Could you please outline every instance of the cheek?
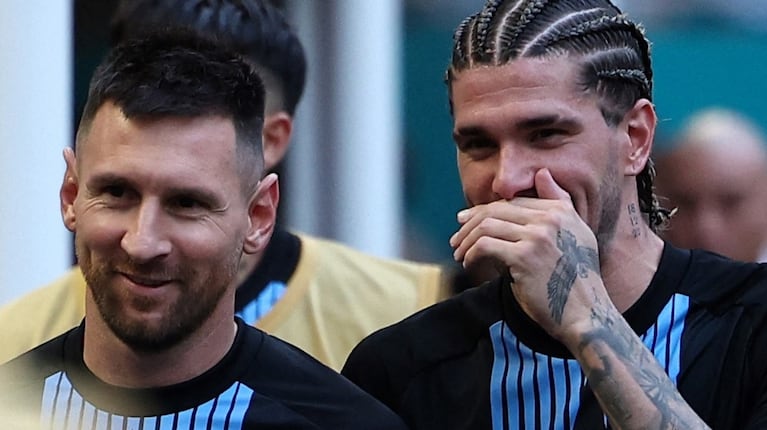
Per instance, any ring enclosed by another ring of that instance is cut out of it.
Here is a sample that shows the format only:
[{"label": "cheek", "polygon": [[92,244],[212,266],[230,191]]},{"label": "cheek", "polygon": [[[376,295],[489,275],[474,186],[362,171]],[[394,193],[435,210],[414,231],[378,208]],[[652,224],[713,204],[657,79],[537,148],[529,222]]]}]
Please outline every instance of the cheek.
[{"label": "cheek", "polygon": [[206,222],[195,225],[177,225],[170,229],[170,239],[173,243],[175,248],[182,254],[193,260],[206,261],[222,261],[231,258],[232,253],[241,251],[242,244],[244,240],[244,232],[232,229],[223,229],[218,225]]},{"label": "cheek", "polygon": [[75,233],[82,246],[95,250],[118,246],[120,241],[125,234],[124,221],[121,216],[113,214],[100,213],[93,211],[84,213],[78,217],[77,227]]},{"label": "cheek", "polygon": [[461,161],[459,158],[458,166],[459,174],[462,185],[463,191],[467,198],[471,201],[484,200],[482,196],[488,193],[492,193],[492,185],[495,174],[494,168],[489,163],[485,163],[474,161]]}]

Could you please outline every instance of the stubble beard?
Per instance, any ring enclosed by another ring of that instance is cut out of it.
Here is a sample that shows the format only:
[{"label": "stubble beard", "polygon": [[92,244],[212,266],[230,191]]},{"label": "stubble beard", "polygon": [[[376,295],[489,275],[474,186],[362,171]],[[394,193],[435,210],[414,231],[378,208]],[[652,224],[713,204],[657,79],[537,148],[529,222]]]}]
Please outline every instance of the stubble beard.
[{"label": "stubble beard", "polygon": [[[101,318],[116,337],[131,348],[139,352],[150,353],[165,351],[187,339],[203,325],[218,305],[236,274],[241,253],[239,249],[218,267],[218,271],[210,273],[201,280],[200,275],[194,268],[174,268],[155,262],[140,264],[133,262],[128,258],[120,259],[116,258],[106,259],[106,263],[99,262],[95,263],[87,256],[82,246],[78,243],[76,250],[80,266]],[[179,288],[178,299],[170,303],[160,304],[150,298],[142,297],[132,297],[126,302],[125,295],[118,292],[114,279],[119,276],[118,271],[147,276],[158,275],[163,278],[171,278],[177,280],[176,284]],[[123,309],[127,306],[139,310],[157,309],[161,305],[162,318],[151,322],[130,317]]]},{"label": "stubble beard", "polygon": [[608,158],[608,162],[605,175],[600,185],[599,193],[601,209],[597,227],[595,233],[600,258],[607,253],[616,232],[622,201],[622,194],[621,179],[619,175],[617,161],[617,154],[613,151]]}]

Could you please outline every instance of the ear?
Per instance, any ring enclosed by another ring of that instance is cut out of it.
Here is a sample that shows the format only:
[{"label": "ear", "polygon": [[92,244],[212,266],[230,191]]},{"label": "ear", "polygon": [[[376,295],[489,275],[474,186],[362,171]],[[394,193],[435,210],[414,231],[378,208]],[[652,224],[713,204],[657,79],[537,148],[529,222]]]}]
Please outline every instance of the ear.
[{"label": "ear", "polygon": [[266,170],[270,171],[276,167],[285,155],[289,144],[292,132],[292,118],[286,111],[280,111],[266,116],[263,131],[263,145],[265,165]]},{"label": "ear", "polygon": [[67,229],[74,232],[76,228],[76,218],[74,209],[74,205],[79,189],[79,181],[77,173],[76,157],[72,148],[65,148],[63,152],[63,156],[66,164],[66,168],[62,184],[60,190],[60,205],[63,222]]},{"label": "ear", "polygon": [[279,192],[278,179],[276,173],[270,173],[260,181],[254,194],[249,204],[248,217],[249,215],[249,227],[244,241],[243,251],[248,254],[254,254],[263,251],[266,247],[270,240],[275,226],[277,209],[279,198]]},{"label": "ear", "polygon": [[627,162],[625,166],[624,174],[632,176],[638,175],[644,168],[650,156],[652,149],[657,118],[654,107],[650,101],[646,99],[640,99],[635,104],[633,108],[629,111],[624,119],[625,129],[627,133],[630,145]]}]

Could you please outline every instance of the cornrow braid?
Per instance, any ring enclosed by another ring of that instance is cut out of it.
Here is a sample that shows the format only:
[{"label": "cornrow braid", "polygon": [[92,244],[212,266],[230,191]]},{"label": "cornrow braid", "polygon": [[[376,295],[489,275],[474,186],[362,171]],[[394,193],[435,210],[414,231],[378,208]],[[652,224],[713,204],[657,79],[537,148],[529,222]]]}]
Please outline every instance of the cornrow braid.
[{"label": "cornrow braid", "polygon": [[472,60],[479,62],[486,61],[486,56],[491,53],[487,46],[487,37],[490,30],[491,22],[495,16],[498,6],[503,0],[489,0],[483,9],[474,21],[473,32],[473,47],[471,56]]},{"label": "cornrow braid", "polygon": [[581,23],[573,27],[564,29],[564,31],[559,32],[548,37],[543,38],[537,42],[540,46],[545,49],[570,39],[575,39],[583,36],[587,34],[597,33],[601,31],[607,31],[614,30],[617,26],[621,24],[619,17],[604,16],[604,15],[592,20]]},{"label": "cornrow braid", "polygon": [[[455,74],[478,65],[504,65],[518,58],[538,58],[550,55],[568,55],[580,63],[579,83],[585,91],[593,91],[598,97],[604,119],[611,126],[616,125],[641,97],[652,101],[653,77],[649,43],[641,26],[633,22],[608,0],[549,1],[543,0],[489,0],[481,12],[464,20],[455,32],[452,60],[445,75],[452,114],[452,84]],[[656,231],[666,223],[670,212],[660,206],[653,187],[654,171],[652,160],[648,160],[647,164],[637,177],[637,188],[641,211],[646,214],[651,228]]]},{"label": "cornrow braid", "polygon": [[609,70],[597,71],[596,76],[600,79],[616,79],[629,81],[633,81],[643,89],[643,93],[649,93],[651,90],[651,84],[642,70],[634,69],[615,69],[613,70]]},{"label": "cornrow braid", "polygon": [[[517,56],[519,48],[511,48],[527,28],[527,27],[544,8],[549,0],[530,0],[523,6],[520,7],[516,17],[513,11],[506,19],[513,24],[508,27],[504,25],[498,35],[496,43],[500,45],[497,54],[501,57],[497,60],[502,63],[508,61],[508,57]],[[508,49],[503,48],[508,45]]]},{"label": "cornrow braid", "polygon": [[468,67],[468,63],[469,59],[467,54],[470,47],[467,42],[472,39],[468,37],[464,37],[465,31],[471,31],[471,23],[476,16],[474,15],[464,19],[455,31],[454,40],[455,47],[453,51],[452,63],[461,65],[461,67]]}]

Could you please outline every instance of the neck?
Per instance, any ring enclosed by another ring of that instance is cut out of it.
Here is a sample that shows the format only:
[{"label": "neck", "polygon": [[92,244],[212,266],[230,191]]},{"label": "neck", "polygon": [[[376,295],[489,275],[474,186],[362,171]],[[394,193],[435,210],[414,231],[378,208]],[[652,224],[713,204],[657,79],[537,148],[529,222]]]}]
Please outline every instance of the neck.
[{"label": "neck", "polygon": [[114,335],[101,317],[92,300],[86,301],[86,321],[83,357],[86,365],[93,374],[104,382],[116,386],[131,388],[144,388],[166,386],[186,381],[200,375],[218,363],[232,347],[237,330],[232,311],[234,309],[233,294],[224,297],[209,318],[193,333],[179,343],[163,350],[149,352],[135,349]]},{"label": "neck", "polygon": [[600,248],[601,275],[606,289],[617,309],[622,313],[635,303],[648,287],[658,267],[663,248],[663,241],[650,228],[645,222],[641,222],[641,226],[638,230],[618,228],[614,237],[605,250]]},{"label": "neck", "polygon": [[251,254],[243,253],[234,282],[237,286],[242,285],[259,264],[264,254],[266,248],[260,252],[256,254]]}]

